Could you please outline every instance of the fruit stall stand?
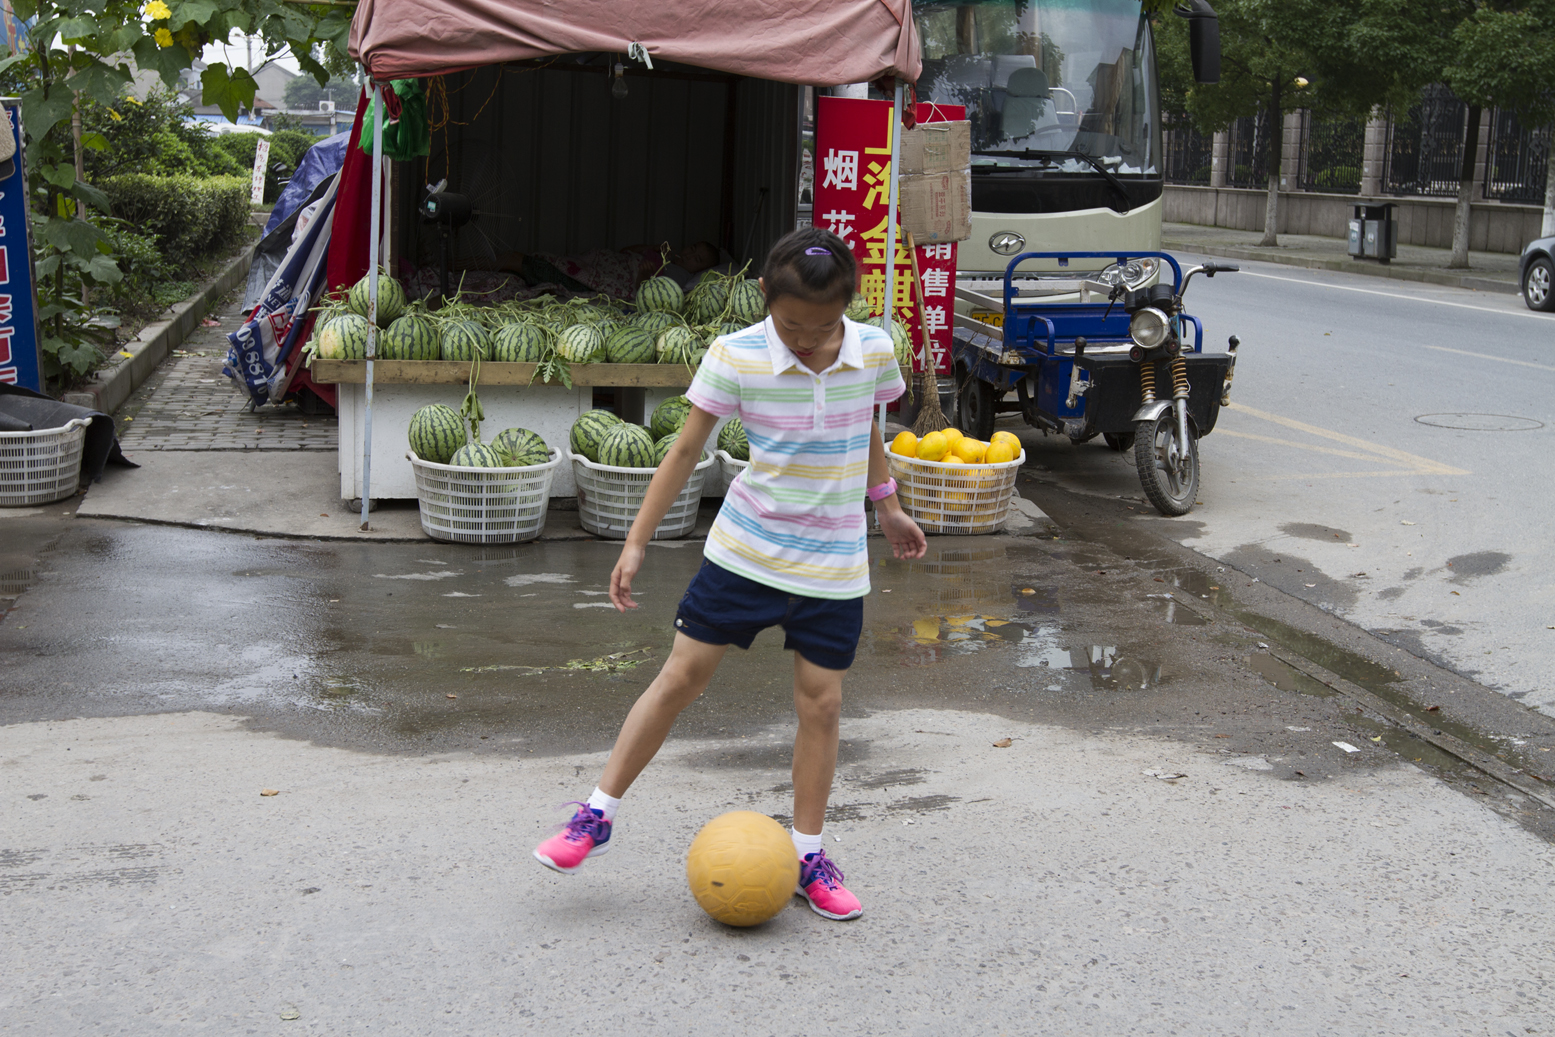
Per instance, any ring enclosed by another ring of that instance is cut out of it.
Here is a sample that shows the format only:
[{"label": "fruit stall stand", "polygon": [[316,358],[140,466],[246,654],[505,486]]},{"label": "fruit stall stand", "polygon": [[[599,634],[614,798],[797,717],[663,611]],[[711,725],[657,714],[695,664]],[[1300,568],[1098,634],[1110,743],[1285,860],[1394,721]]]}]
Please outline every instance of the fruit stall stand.
[{"label": "fruit stall stand", "polygon": [[[301,378],[333,391],[340,414],[341,496],[361,500],[364,527],[370,499],[416,495],[406,452],[406,430],[413,412],[432,402],[458,407],[477,393],[488,429],[518,426],[535,431],[554,449],[564,447],[570,426],[608,393],[609,405],[638,421],[689,385],[696,357],[672,348],[668,363],[599,363],[599,353],[567,362],[570,387],[561,378],[535,379],[536,366],[549,360],[479,363],[447,359],[379,360],[386,334],[378,318],[391,280],[379,272],[397,258],[391,231],[414,234],[417,176],[453,178],[473,197],[482,187],[480,154],[514,154],[520,171],[549,160],[543,124],[557,100],[542,93],[554,72],[603,72],[597,94],[571,89],[556,119],[586,123],[584,107],[644,95],[655,113],[682,105],[681,124],[697,113],[720,112],[722,182],[695,182],[702,166],[696,136],[640,140],[640,152],[604,155],[608,176],[593,193],[573,187],[590,175],[589,163],[575,164],[547,182],[517,172],[488,177],[474,217],[490,222],[482,236],[527,232],[526,246],[544,245],[545,227],[563,227],[548,239],[574,245],[640,230],[643,240],[661,240],[677,231],[688,242],[711,220],[715,237],[753,257],[796,222],[799,158],[793,130],[797,88],[877,81],[894,92],[901,112],[903,83],[917,80],[921,61],[909,0],[843,0],[797,7],[783,0],[709,8],[688,21],[682,5],[648,0],[626,6],[610,0],[566,0],[541,6],[462,0],[431,6],[408,0],[377,0],[357,7],[349,51],[371,77],[372,112],[380,112],[409,79],[426,83],[427,104],[441,112],[441,144],[425,162],[385,163],[385,119],[358,117],[340,185],[328,260],[328,286],[340,290],[365,281],[363,360],[317,359]],[[605,147],[622,147],[639,127],[618,110],[595,125],[610,128]],[[525,89],[536,92],[529,124],[503,108]],[[678,153],[684,170],[680,182],[666,183],[658,164]],[[894,257],[896,181],[891,178],[888,260]],[[572,478],[559,470],[550,493],[569,496]],[[590,146],[587,133],[571,142],[574,151]],[[692,106],[696,96],[714,96],[715,105]]]}]

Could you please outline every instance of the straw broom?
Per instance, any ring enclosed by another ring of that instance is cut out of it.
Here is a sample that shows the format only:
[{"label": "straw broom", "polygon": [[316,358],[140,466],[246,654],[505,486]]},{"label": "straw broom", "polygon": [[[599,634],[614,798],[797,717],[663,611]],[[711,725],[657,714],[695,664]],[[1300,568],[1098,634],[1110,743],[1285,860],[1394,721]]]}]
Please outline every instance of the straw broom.
[{"label": "straw broom", "polygon": [[920,334],[924,354],[923,388],[924,398],[912,430],[920,438],[930,432],[944,430],[949,424],[941,409],[932,347],[925,321],[922,320],[923,290],[913,233],[908,230],[906,237],[910,255],[915,290],[920,312]]}]

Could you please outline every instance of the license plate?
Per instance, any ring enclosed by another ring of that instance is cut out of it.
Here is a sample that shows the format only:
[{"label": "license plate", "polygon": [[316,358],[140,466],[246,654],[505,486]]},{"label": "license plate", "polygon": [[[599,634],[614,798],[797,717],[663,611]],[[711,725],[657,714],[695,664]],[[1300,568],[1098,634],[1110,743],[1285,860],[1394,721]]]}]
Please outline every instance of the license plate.
[{"label": "license plate", "polygon": [[973,319],[986,324],[1002,328],[1004,320],[1004,314],[1001,312],[989,311],[974,311],[970,314]]}]

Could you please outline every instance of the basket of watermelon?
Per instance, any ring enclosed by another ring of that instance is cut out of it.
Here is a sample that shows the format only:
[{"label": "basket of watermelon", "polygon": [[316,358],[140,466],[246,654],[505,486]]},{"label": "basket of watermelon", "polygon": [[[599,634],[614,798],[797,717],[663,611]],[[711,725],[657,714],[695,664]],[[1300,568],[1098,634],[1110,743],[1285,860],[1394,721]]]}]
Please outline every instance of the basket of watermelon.
[{"label": "basket of watermelon", "polygon": [[551,480],[563,457],[537,434],[522,428],[506,429],[488,444],[467,440],[463,418],[451,408],[440,404],[421,408],[412,419],[409,434],[412,450],[407,455],[415,473],[422,529],[431,538],[452,543],[503,544],[533,540],[543,532],[548,511]]},{"label": "basket of watermelon", "polygon": [[[580,523],[585,530],[598,536],[622,540],[628,535],[656,469],[678,438],[690,406],[684,397],[676,397],[657,407],[648,428],[626,422],[607,410],[591,410],[574,422],[570,439]],[[689,534],[695,527],[705,480],[715,460],[705,451],[686,484],[653,534],[653,539],[671,539]]]}]

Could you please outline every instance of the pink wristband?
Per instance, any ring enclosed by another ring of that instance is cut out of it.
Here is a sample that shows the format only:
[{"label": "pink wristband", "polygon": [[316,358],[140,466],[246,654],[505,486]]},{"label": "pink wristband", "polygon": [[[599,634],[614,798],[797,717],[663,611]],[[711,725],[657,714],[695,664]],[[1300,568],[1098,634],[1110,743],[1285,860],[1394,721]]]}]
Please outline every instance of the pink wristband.
[{"label": "pink wristband", "polygon": [[892,476],[884,483],[866,489],[866,495],[872,502],[879,502],[897,491],[897,482]]}]

